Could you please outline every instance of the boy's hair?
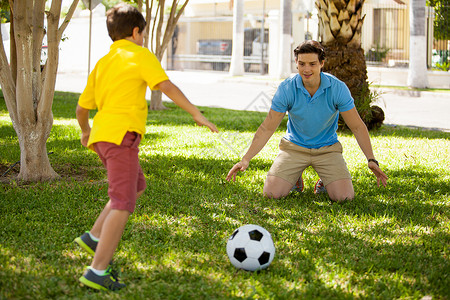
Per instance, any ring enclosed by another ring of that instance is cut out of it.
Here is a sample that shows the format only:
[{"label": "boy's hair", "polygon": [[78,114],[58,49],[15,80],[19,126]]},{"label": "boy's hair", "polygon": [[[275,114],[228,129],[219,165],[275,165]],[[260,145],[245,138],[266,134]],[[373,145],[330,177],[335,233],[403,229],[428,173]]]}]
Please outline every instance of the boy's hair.
[{"label": "boy's hair", "polygon": [[302,43],[295,48],[294,51],[295,58],[297,61],[298,55],[298,54],[302,54],[315,53],[318,55],[319,62],[322,62],[325,58],[325,52],[323,47],[319,42],[312,40],[307,40]]},{"label": "boy's hair", "polygon": [[113,7],[107,11],[107,27],[109,35],[113,41],[116,41],[127,37],[132,36],[134,27],[138,27],[140,34],[145,28],[146,22],[142,14],[134,7],[128,4],[120,3]]}]

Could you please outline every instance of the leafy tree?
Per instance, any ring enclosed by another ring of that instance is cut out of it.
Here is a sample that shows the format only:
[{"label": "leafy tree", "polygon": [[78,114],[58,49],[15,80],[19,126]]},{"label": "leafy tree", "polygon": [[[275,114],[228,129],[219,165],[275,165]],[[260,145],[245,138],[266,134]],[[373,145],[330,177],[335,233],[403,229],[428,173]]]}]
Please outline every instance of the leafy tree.
[{"label": "leafy tree", "polygon": [[[174,33],[177,23],[183,12],[189,0],[172,0],[171,5],[165,5],[167,4],[166,0],[123,0],[121,1],[135,5],[142,13],[145,7],[145,15],[147,24],[146,31],[146,35],[144,39],[144,46],[150,49],[160,61],[161,61]],[[162,103],[162,95],[160,91],[152,91],[151,96],[151,103],[149,108],[152,110],[162,110],[166,108]],[[120,1],[118,0],[103,0],[102,2],[108,10]]]},{"label": "leafy tree", "polygon": [[[144,45],[150,49],[160,62],[164,54],[174,33],[177,23],[189,1],[190,0],[179,1],[181,0],[172,0],[172,4],[166,9],[166,1],[164,0],[155,1],[149,0],[137,0],[138,7],[141,5],[145,5],[147,26],[146,30],[147,34],[144,41]],[[161,91],[152,91],[151,96],[151,103],[149,108],[152,110],[159,110],[166,109],[162,103],[162,95]],[[152,13],[154,16],[152,19]]]},{"label": "leafy tree", "polygon": [[0,4],[0,23],[5,23],[10,22],[10,18],[9,3],[6,1],[1,1]]},{"label": "leafy tree", "polygon": [[[59,177],[51,166],[48,158],[46,144],[53,122],[52,107],[59,56],[59,45],[62,35],[68,24],[79,1],[74,0],[64,20],[60,26],[61,1],[52,1],[50,9],[45,11],[45,0],[2,0],[0,4],[2,9],[9,9],[11,17],[10,31],[10,61],[8,62],[0,31],[0,84],[13,127],[17,134],[21,151],[19,179],[26,181],[33,181],[50,180]],[[42,41],[47,34],[48,53],[45,65],[41,70],[41,61]],[[47,18],[47,28],[44,28],[44,18]]]},{"label": "leafy tree", "polygon": [[427,5],[434,8],[435,13],[434,28],[434,35],[436,39],[445,40],[450,40],[450,0],[427,0]]}]

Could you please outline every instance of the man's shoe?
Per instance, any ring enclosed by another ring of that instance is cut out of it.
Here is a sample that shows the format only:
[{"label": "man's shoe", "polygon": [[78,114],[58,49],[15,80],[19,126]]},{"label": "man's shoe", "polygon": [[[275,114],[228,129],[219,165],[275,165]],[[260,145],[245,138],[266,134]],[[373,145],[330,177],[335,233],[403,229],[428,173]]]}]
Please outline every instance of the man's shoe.
[{"label": "man's shoe", "polygon": [[314,194],[320,194],[325,193],[327,192],[325,187],[321,179],[319,179],[316,183],[314,189]]},{"label": "man's shoe", "polygon": [[111,273],[111,269],[109,266],[104,275],[96,275],[88,266],[88,268],[84,275],[78,280],[85,285],[91,288],[99,290],[107,290],[116,291],[121,289],[125,287],[126,285],[122,283],[119,283],[118,279]]},{"label": "man's shoe", "polygon": [[93,256],[94,256],[98,242],[91,239],[91,238],[88,231],[87,230],[84,234],[74,240],[76,243],[90,254]]},{"label": "man's shoe", "polygon": [[293,187],[292,187],[291,191],[302,192],[304,188],[304,184],[303,182],[302,175],[300,175],[299,179],[297,181]]}]

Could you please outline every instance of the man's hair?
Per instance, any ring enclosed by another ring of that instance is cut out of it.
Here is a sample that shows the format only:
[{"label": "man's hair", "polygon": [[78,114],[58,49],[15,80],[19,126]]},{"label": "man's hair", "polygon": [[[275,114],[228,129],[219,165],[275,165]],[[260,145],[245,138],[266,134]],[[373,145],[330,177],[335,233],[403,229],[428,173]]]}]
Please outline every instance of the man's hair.
[{"label": "man's hair", "polygon": [[142,14],[134,7],[130,5],[121,3],[113,7],[107,11],[107,27],[109,35],[113,41],[116,41],[128,37],[132,36],[134,27],[139,27],[139,34],[145,29],[146,22]]},{"label": "man's hair", "polygon": [[302,43],[295,48],[294,51],[295,59],[299,58],[298,57],[298,54],[302,54],[315,53],[318,55],[319,62],[322,62],[325,58],[325,53],[324,49],[320,43],[316,41],[312,40],[307,40]]}]

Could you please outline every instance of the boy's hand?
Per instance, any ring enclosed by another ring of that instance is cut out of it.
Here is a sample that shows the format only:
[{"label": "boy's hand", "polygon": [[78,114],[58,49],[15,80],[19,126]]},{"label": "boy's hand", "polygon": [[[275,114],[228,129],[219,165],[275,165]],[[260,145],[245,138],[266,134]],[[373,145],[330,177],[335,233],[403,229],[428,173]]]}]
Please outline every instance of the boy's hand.
[{"label": "boy's hand", "polygon": [[234,182],[236,180],[236,176],[239,171],[244,171],[248,168],[249,164],[249,162],[243,160],[236,164],[235,164],[229,172],[226,178],[227,181],[230,181],[232,178]]},{"label": "boy's hand", "polygon": [[90,135],[90,131],[88,132],[82,132],[81,139],[81,144],[85,147],[87,147],[88,142]]},{"label": "boy's hand", "polygon": [[198,126],[205,126],[209,128],[212,132],[218,132],[218,130],[215,125],[208,120],[202,114],[198,114],[200,115],[194,117],[194,120]]}]

